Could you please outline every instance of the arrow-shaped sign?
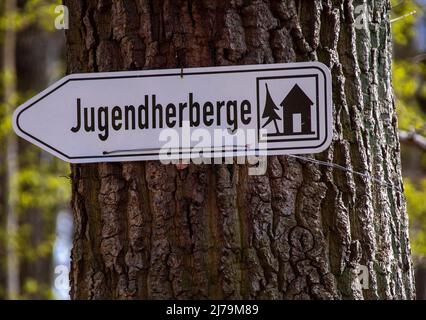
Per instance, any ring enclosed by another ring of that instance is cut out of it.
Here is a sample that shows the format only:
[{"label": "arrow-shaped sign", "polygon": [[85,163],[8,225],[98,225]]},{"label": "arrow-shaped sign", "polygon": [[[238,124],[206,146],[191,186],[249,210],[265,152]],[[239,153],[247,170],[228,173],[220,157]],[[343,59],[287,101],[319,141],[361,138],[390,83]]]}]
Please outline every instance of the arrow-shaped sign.
[{"label": "arrow-shaped sign", "polygon": [[[260,65],[184,69],[80,74],[73,74],[65,77],[19,107],[13,115],[13,128],[18,135],[60,158],[71,163],[160,159],[162,155],[175,159],[189,158],[255,155],[261,152],[271,155],[321,152],[327,148],[332,139],[332,117],[331,78],[328,68],[320,62]],[[293,94],[285,108],[266,109],[273,105],[279,105],[295,87],[299,95]],[[300,95],[313,104],[306,105],[296,99]],[[272,120],[265,115],[273,116]]]}]

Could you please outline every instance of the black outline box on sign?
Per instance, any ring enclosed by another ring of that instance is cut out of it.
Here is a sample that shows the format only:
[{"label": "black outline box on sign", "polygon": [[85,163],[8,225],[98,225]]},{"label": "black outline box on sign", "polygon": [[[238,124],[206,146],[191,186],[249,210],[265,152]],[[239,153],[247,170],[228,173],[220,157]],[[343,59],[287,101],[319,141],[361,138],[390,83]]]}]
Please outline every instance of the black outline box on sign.
[{"label": "black outline box on sign", "polygon": [[[265,142],[269,143],[278,142],[283,142],[306,141],[320,141],[320,133],[319,112],[320,107],[319,102],[319,87],[318,74],[309,74],[305,75],[282,76],[270,77],[260,77],[256,78],[256,83],[257,105],[257,132],[258,142]],[[290,139],[269,139],[265,141],[260,140],[260,131],[261,125],[260,118],[261,116],[259,84],[260,81],[269,80],[288,79],[291,78],[315,78],[316,88],[316,116],[317,130],[315,138],[290,138],[298,135],[296,134],[290,137],[289,135]],[[326,108],[326,106],[323,107]]]}]

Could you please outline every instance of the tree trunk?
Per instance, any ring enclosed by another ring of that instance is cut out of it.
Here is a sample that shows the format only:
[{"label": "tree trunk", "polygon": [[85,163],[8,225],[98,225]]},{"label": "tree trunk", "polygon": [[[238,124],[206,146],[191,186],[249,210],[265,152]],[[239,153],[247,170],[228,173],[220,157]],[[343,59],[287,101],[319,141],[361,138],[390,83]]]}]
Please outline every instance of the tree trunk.
[{"label": "tree trunk", "polygon": [[[269,157],[267,175],[249,177],[247,165],[191,165],[182,170],[155,161],[72,165],[73,208],[75,228],[71,276],[71,297],[75,299],[207,299],[414,299],[413,273],[408,237],[408,225],[402,187],[397,121],[391,85],[391,45],[388,0],[368,1],[368,29],[355,29],[355,7],[364,1],[274,0],[233,0],[85,1],[69,0],[63,2],[70,8],[70,28],[67,32],[68,73],[220,65],[272,63],[319,60],[329,66],[333,74],[334,140],[329,150],[317,156],[321,161],[333,162],[387,182],[390,187],[359,175],[285,156]],[[368,283],[361,288],[358,273],[362,265],[368,269]]]}]

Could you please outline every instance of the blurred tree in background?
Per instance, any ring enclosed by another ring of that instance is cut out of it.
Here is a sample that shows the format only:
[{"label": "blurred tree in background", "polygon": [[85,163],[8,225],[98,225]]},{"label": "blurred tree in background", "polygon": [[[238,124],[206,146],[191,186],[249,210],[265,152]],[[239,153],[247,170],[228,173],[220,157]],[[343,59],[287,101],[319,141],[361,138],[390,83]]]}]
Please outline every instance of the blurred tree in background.
[{"label": "blurred tree in background", "polygon": [[0,266],[0,298],[29,298],[33,299],[52,298],[51,287],[53,277],[52,254],[53,243],[55,239],[55,220],[58,210],[69,203],[69,184],[66,176],[69,169],[67,164],[53,158],[40,150],[21,140],[16,139],[11,127],[11,113],[15,107],[45,88],[48,84],[62,75],[63,71],[57,62],[57,58],[63,55],[63,33],[54,30],[55,8],[61,1],[35,0],[18,1],[14,0],[5,0],[0,3],[0,47],[2,48],[0,82]]},{"label": "blurred tree in background", "polygon": [[394,21],[392,25],[394,42],[393,84],[396,96],[396,102],[399,119],[399,125],[401,139],[402,163],[404,178],[405,192],[410,220],[410,237],[416,271],[417,299],[426,299],[426,163],[426,144],[424,143],[426,134],[426,0],[393,0],[393,15]]}]

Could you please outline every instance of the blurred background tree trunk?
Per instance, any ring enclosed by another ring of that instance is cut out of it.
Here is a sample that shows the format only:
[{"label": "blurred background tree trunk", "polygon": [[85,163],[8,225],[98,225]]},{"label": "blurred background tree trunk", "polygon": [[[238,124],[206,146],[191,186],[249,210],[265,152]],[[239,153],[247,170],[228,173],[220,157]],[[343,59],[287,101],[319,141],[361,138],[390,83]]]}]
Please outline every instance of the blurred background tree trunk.
[{"label": "blurred background tree trunk", "polygon": [[[45,171],[45,167],[54,161],[52,156],[49,155],[20,139],[18,146],[19,150],[19,157],[20,177],[19,181],[21,197],[32,196],[33,200],[21,205],[19,218],[21,257],[20,265],[21,296],[27,299],[45,299],[51,297],[51,289],[53,269],[53,263],[52,250],[55,233],[55,220],[57,208],[50,210],[44,204],[43,197],[48,197],[43,192],[49,180],[49,176],[45,174],[42,181],[36,182],[38,173]],[[58,35],[51,34],[36,24],[32,23],[17,33],[16,54],[17,82],[17,90],[23,99],[43,90],[50,82],[50,59],[55,60],[55,56],[50,54],[49,49],[53,47],[61,47]],[[20,5],[25,6],[26,1],[22,1]],[[28,175],[33,176],[28,179]]]},{"label": "blurred background tree trunk", "polygon": [[[318,60],[329,66],[333,74],[334,140],[328,151],[316,156],[320,160],[333,162],[382,180],[382,184],[358,175],[284,156],[268,157],[268,173],[263,176],[248,176],[247,166],[227,165],[191,165],[182,170],[156,162],[104,163],[72,166],[73,207],[75,227],[71,274],[71,297],[75,299],[154,299],[161,298],[194,299],[210,298],[225,299],[349,299],[409,299],[414,298],[413,270],[410,255],[407,218],[401,177],[400,150],[391,82],[391,45],[388,1],[328,1],[294,0],[208,1],[166,0],[90,1],[64,0],[70,11],[70,28],[67,32],[67,64],[69,73],[222,65],[272,63]],[[367,27],[355,28],[354,6],[365,3]],[[363,265],[367,270],[369,282],[361,288],[358,275]]]},{"label": "blurred background tree trunk", "polygon": [[[0,252],[7,253],[5,235],[6,218],[7,206],[7,188],[6,165],[6,137],[3,128],[1,128],[0,133]],[[7,284],[6,261],[7,256],[5,253],[2,257],[0,254],[0,299],[6,299],[6,282]],[[0,110],[0,123],[4,123],[8,113],[4,105]],[[1,41],[0,46],[0,54],[1,68],[3,68],[3,44]],[[2,89],[0,92],[0,100],[3,105],[4,99],[3,80],[2,83]],[[0,6],[0,15],[3,16],[4,14],[4,6]],[[2,71],[1,75],[4,73]]]},{"label": "blurred background tree trunk", "polygon": [[52,250],[55,237],[55,218],[58,210],[63,204],[63,198],[56,195],[62,191],[59,185],[50,186],[57,177],[56,165],[58,161],[22,140],[18,140],[10,127],[11,114],[17,105],[43,89],[59,74],[58,70],[53,70],[52,65],[58,62],[65,38],[59,33],[52,34],[47,31],[40,20],[45,19],[53,26],[53,11],[51,17],[37,15],[47,3],[42,1],[36,2],[22,1],[6,1],[1,3],[0,17],[3,21],[1,33],[1,68],[2,72],[1,101],[4,108],[0,114],[0,253],[0,299],[9,298],[43,299],[52,298],[53,263]]},{"label": "blurred background tree trunk", "polygon": [[[16,182],[16,176],[18,172],[18,144],[16,136],[12,131],[6,138],[6,173],[7,183],[6,188],[7,192],[6,203],[6,225],[5,234],[7,253],[7,294],[7,298],[12,299],[16,299],[20,293],[19,268],[19,257],[17,245],[18,219],[17,202],[18,204],[18,186]],[[5,29],[3,47],[4,88],[4,101],[10,117],[12,114],[16,100],[16,32],[14,24],[8,24]],[[12,15],[16,13],[17,8],[17,4],[16,0],[6,0],[4,11],[6,15]]]}]

